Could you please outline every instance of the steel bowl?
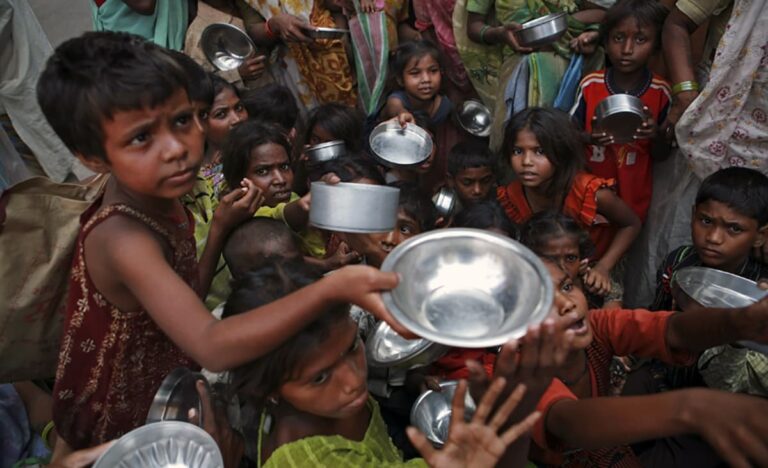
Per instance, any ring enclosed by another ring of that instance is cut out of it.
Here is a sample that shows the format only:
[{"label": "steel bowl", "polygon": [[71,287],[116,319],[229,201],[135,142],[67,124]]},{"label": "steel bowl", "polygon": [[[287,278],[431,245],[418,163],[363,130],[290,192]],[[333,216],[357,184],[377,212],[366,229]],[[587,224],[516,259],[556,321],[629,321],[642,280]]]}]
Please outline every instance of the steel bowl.
[{"label": "steel bowl", "polygon": [[567,15],[563,12],[546,15],[527,22],[521,25],[522,27],[514,33],[521,46],[528,47],[538,47],[555,42],[563,36],[567,30]]},{"label": "steel bowl", "polygon": [[[452,403],[457,387],[457,381],[445,381],[440,384],[441,392],[429,390],[421,394],[413,405],[410,415],[411,424],[420,430],[427,438],[431,442],[439,448],[443,445],[448,436],[452,411]],[[468,391],[465,397],[465,420],[469,421],[476,410],[476,406]]]},{"label": "steel bowl", "polygon": [[635,133],[642,124],[645,119],[645,113],[643,110],[643,103],[638,97],[627,94],[614,94],[606,98],[599,103],[596,108],[595,113],[596,120],[595,125],[596,129],[603,131],[613,136],[615,143],[620,144],[632,141]]},{"label": "steel bowl", "polygon": [[196,385],[197,380],[203,380],[208,387],[208,381],[201,373],[191,371],[183,366],[174,370],[165,377],[154,397],[147,416],[146,423],[152,423],[162,421],[176,421],[189,422],[189,410],[194,409],[199,417],[198,425],[203,427],[204,417],[202,403]]},{"label": "steel bowl", "polygon": [[384,302],[396,320],[420,337],[449,346],[468,348],[481,348],[497,346],[524,335],[528,326],[542,322],[549,313],[553,298],[553,289],[548,271],[536,255],[521,244],[507,237],[483,230],[464,228],[448,228],[418,235],[397,246],[384,260],[381,270],[398,272],[402,279],[396,289],[382,293]]},{"label": "steel bowl", "polygon": [[[768,291],[760,289],[755,282],[731,273],[704,267],[687,267],[676,272],[671,280],[672,294],[677,303],[683,311],[704,307],[711,308],[735,308],[746,307],[757,302],[768,295]],[[747,341],[738,342],[743,346],[768,355],[768,345]]]},{"label": "steel bowl", "polygon": [[422,128],[410,123],[403,127],[396,121],[387,121],[376,126],[369,137],[369,145],[373,154],[379,162],[390,167],[405,167],[418,166],[427,160],[432,152],[433,142],[429,134]]},{"label": "steel bowl", "polygon": [[471,99],[466,101],[460,106],[456,115],[458,123],[464,130],[473,135],[480,137],[486,137],[491,134],[492,118],[490,110],[478,100]]},{"label": "steel bowl", "polygon": [[254,43],[246,33],[233,25],[225,23],[213,23],[205,28],[201,36],[200,45],[207,59],[218,69],[223,71],[236,69],[241,66],[246,59],[255,53],[256,47]]},{"label": "steel bowl", "polygon": [[440,217],[449,217],[452,215],[457,203],[457,195],[455,191],[444,186],[438,193],[434,195],[432,200]]},{"label": "steel bowl", "polygon": [[332,231],[359,233],[390,232],[395,228],[399,203],[399,189],[392,187],[364,184],[350,183],[327,184],[323,182],[312,182],[311,187],[311,203],[309,215],[309,223],[321,229]]},{"label": "steel bowl", "polygon": [[202,429],[194,425],[178,421],[163,421],[140,427],[122,436],[97,459],[92,468],[223,468],[224,464],[221,453],[214,439]]},{"label": "steel bowl", "polygon": [[307,157],[307,163],[311,165],[316,165],[331,161],[340,157],[346,155],[346,147],[343,140],[336,140],[318,144],[305,149],[305,154]]},{"label": "steel bowl", "polygon": [[366,343],[366,350],[367,362],[371,367],[403,369],[407,370],[430,365],[444,355],[450,348],[424,339],[416,339],[412,340],[406,339],[398,334],[385,322],[380,322],[369,337]]},{"label": "steel bowl", "polygon": [[333,28],[325,27],[315,27],[310,25],[303,28],[305,35],[315,40],[328,39],[339,39],[343,37],[347,34],[350,34],[348,29]]}]

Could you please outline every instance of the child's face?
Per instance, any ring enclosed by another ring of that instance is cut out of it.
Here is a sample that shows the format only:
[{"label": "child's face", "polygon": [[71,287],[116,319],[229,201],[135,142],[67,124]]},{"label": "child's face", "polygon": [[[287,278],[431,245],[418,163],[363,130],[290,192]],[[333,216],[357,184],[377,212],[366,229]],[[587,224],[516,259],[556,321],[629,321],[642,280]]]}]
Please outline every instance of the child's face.
[{"label": "child's face", "polygon": [[438,94],[441,84],[441,73],[439,64],[436,59],[429,54],[412,58],[406,65],[404,69],[402,78],[403,82],[402,84],[405,91],[411,98],[423,101],[427,101],[432,99]]},{"label": "child's face", "polygon": [[539,249],[539,254],[544,257],[554,260],[567,274],[571,278],[575,280],[579,277],[579,266],[581,260],[578,241],[575,237],[567,235],[558,235],[547,239]]},{"label": "child's face", "polygon": [[184,90],[178,90],[164,102],[153,108],[115,111],[111,119],[102,119],[102,129],[104,136],[104,147],[107,160],[79,155],[85,165],[96,172],[110,172],[124,189],[143,196],[166,199],[176,199],[192,190],[203,157],[204,137],[202,129],[195,117],[195,110]]},{"label": "child's face", "polygon": [[519,131],[510,155],[510,163],[513,170],[524,187],[536,188],[542,187],[551,179],[555,172],[555,168],[541,147],[535,134],[526,128]]},{"label": "child's face", "polygon": [[691,234],[695,248],[704,265],[733,273],[737,272],[749,256],[752,248],[762,246],[765,240],[765,232],[758,225],[757,220],[741,214],[734,210],[724,203],[713,200],[708,200],[694,206],[691,224]]},{"label": "child's face", "polygon": [[293,181],[293,175],[288,156],[283,146],[273,143],[268,143],[252,148],[250,162],[245,176],[252,181],[263,193],[265,197],[264,205],[272,207],[290,200]]},{"label": "child's face", "polygon": [[582,290],[575,285],[571,277],[557,265],[550,261],[542,259],[550,274],[554,289],[553,307],[549,317],[557,321],[558,325],[566,326],[570,330],[574,330],[574,339],[571,346],[575,349],[584,349],[591,344],[593,337],[588,318],[589,311],[586,298]]},{"label": "child's face", "polygon": [[248,117],[247,112],[240,99],[230,88],[224,88],[215,98],[208,119],[207,139],[210,144],[220,148],[226,143],[229,133],[234,126]]},{"label": "child's face", "polygon": [[393,231],[386,233],[355,234],[347,233],[343,235],[344,239],[351,248],[365,258],[367,264],[379,268],[388,254],[401,243],[410,238],[422,232],[420,223],[402,209],[401,207],[398,211],[396,225]]},{"label": "child's face", "polygon": [[345,319],[332,329],[325,341],[306,357],[296,377],[286,382],[279,389],[279,397],[299,411],[326,418],[341,419],[351,417],[364,408],[368,400],[367,377],[367,367],[364,346],[358,337],[357,326],[349,319]]},{"label": "child's face", "polygon": [[485,200],[488,198],[495,181],[493,172],[490,167],[473,167],[460,170],[455,176],[450,177],[450,180],[457,193],[462,204],[466,206]]},{"label": "child's face", "polygon": [[311,146],[317,145],[319,144],[336,140],[336,138],[329,132],[325,128],[320,125],[316,125],[311,129],[310,137],[308,143]]},{"label": "child's face", "polygon": [[618,23],[609,33],[606,42],[606,51],[615,70],[625,74],[632,73],[646,66],[654,51],[654,41],[657,33],[653,27],[645,25],[640,26],[635,18],[627,17]]}]

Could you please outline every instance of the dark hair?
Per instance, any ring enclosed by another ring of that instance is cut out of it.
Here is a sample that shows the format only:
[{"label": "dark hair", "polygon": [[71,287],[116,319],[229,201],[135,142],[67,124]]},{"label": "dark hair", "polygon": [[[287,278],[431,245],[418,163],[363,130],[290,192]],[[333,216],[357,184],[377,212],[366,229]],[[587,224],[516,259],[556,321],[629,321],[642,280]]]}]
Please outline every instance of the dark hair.
[{"label": "dark hair", "polygon": [[461,171],[470,168],[477,168],[486,167],[494,169],[495,163],[493,155],[486,144],[475,141],[464,141],[458,143],[452,147],[447,156],[447,172],[452,176],[456,176]]},{"label": "dark hair", "polygon": [[698,190],[695,201],[696,205],[712,200],[722,203],[742,215],[756,220],[760,228],[768,224],[768,177],[759,171],[743,167],[728,167],[717,171],[704,179]]},{"label": "dark hair", "polygon": [[[294,377],[302,361],[312,354],[329,337],[333,327],[345,320],[349,320],[349,305],[329,305],[328,310],[272,351],[262,357],[240,366],[231,371],[230,393],[239,396],[242,403],[251,403],[258,409],[264,406],[268,397],[279,389],[282,384]],[[267,304],[287,295],[320,279],[322,275],[302,261],[271,264],[248,274],[233,283],[233,290],[226,303],[223,314],[224,318],[233,316]]]},{"label": "dark hair", "polygon": [[399,207],[409,216],[419,223],[422,232],[426,232],[435,228],[435,224],[437,220],[437,212],[433,202],[421,189],[415,182],[400,181],[389,184],[389,186],[400,189],[399,198]]},{"label": "dark hair", "polygon": [[180,90],[188,91],[188,79],[183,67],[160,47],[132,34],[109,32],[88,32],[79,37],[68,40],[55,49],[53,55],[49,58],[37,84],[38,102],[48,122],[71,152],[107,160],[104,144],[105,137],[102,127],[103,120],[112,118],[115,112],[158,106]]},{"label": "dark hair", "polygon": [[538,255],[541,255],[545,244],[554,238],[566,236],[575,238],[578,246],[581,259],[591,256],[594,247],[587,232],[572,218],[556,211],[543,211],[533,215],[521,228],[520,241]]},{"label": "dark hair", "polygon": [[432,56],[438,63],[442,71],[444,67],[441,54],[438,48],[431,41],[423,40],[417,41],[409,41],[401,43],[393,53],[390,59],[391,74],[399,82],[402,78],[406,67],[411,60],[415,58],[419,58],[426,55]]},{"label": "dark hair", "polygon": [[361,153],[356,154],[350,154],[330,161],[323,166],[324,173],[332,172],[336,174],[342,182],[356,182],[362,179],[369,179],[375,181],[377,185],[386,185],[385,179],[378,165],[368,156]]},{"label": "dark hair", "polygon": [[547,195],[559,198],[565,197],[570,189],[574,176],[583,168],[584,149],[580,139],[580,135],[567,113],[558,109],[535,107],[530,107],[514,115],[506,126],[502,148],[506,164],[509,164],[518,133],[523,130],[528,130],[534,134],[544,153],[554,168],[554,174],[547,190]]},{"label": "dark hair", "polygon": [[283,147],[288,155],[290,155],[290,147],[283,132],[278,125],[257,121],[247,120],[236,125],[231,132],[227,141],[222,150],[222,173],[226,182],[230,188],[239,187],[240,181],[245,177],[251,158],[252,151],[259,146],[272,143]]},{"label": "dark hair", "polygon": [[669,12],[668,8],[658,1],[652,0],[620,0],[608,9],[600,27],[600,33],[602,44],[607,44],[611,30],[615,28],[620,22],[627,18],[635,18],[638,25],[651,27],[655,30],[654,43],[654,49],[660,49],[661,45],[661,36],[664,23]]},{"label": "dark hair", "polygon": [[296,126],[299,116],[299,108],[293,95],[287,87],[276,84],[271,84],[251,90],[245,92],[242,101],[247,111],[250,118],[280,125],[286,133]]},{"label": "dark hair", "polygon": [[213,86],[214,94],[214,98],[220,94],[224,89],[228,89],[232,91],[237,97],[240,97],[240,92],[234,85],[215,73],[209,72],[209,76],[211,80]]},{"label": "dark hair", "polygon": [[213,83],[207,71],[190,57],[182,52],[170,49],[163,49],[175,59],[185,72],[188,80],[188,90],[190,101],[194,102],[205,103],[207,107],[211,106],[215,97]]},{"label": "dark hair", "polygon": [[486,200],[474,204],[461,210],[456,216],[453,223],[457,227],[461,227],[481,229],[485,230],[493,228],[503,231],[510,237],[516,239],[519,237],[519,228],[509,219],[501,205],[495,200]]},{"label": "dark hair", "polygon": [[307,129],[305,133],[305,142],[308,143],[311,137],[312,131],[315,126],[319,126],[332,135],[335,140],[343,140],[348,151],[353,153],[361,151],[363,147],[363,128],[365,117],[358,109],[338,103],[327,103],[317,107],[310,112],[307,122]]},{"label": "dark hair", "polygon": [[301,250],[295,235],[285,223],[275,219],[264,217],[254,217],[242,223],[232,231],[227,240],[223,252],[224,258],[234,278],[240,277],[248,271],[256,269],[273,259],[298,259],[302,258]]}]

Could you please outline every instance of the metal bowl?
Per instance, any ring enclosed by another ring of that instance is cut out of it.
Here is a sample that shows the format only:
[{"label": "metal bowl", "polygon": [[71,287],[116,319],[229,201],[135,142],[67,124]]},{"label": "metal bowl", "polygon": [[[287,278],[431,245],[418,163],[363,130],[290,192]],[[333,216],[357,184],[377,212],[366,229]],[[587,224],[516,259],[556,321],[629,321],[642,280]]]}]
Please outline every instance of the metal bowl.
[{"label": "metal bowl", "polygon": [[235,69],[242,65],[245,60],[255,52],[256,46],[246,33],[233,25],[225,23],[213,23],[205,28],[201,36],[200,45],[207,59],[218,69],[223,71]]},{"label": "metal bowl", "polygon": [[221,453],[214,439],[202,429],[194,425],[178,421],[163,421],[140,427],[124,435],[100,456],[92,468],[223,468],[224,464]]},{"label": "metal bowl", "polygon": [[309,26],[301,28],[305,31],[305,35],[315,40],[326,39],[339,39],[343,37],[347,34],[350,34],[348,29],[333,28],[325,27],[316,27],[309,25]]},{"label": "metal bowl", "polygon": [[392,187],[364,184],[348,183],[328,184],[321,182],[312,182],[311,187],[311,203],[309,215],[309,223],[324,230],[358,233],[391,232],[396,224],[399,201],[399,189]]},{"label": "metal bowl", "polygon": [[[430,390],[423,393],[418,397],[411,410],[410,417],[411,424],[418,428],[427,438],[430,442],[439,447],[443,445],[448,436],[452,411],[452,402],[457,386],[457,381],[446,381],[439,384],[442,391],[438,392]],[[465,420],[470,420],[476,410],[476,406],[468,391],[465,398]]]},{"label": "metal bowl", "polygon": [[202,402],[196,387],[196,382],[201,379],[208,387],[208,381],[201,373],[191,371],[183,366],[174,370],[165,377],[155,395],[147,415],[146,423],[152,423],[162,421],[176,421],[189,422],[189,410],[194,409],[199,416],[198,425],[202,427],[205,415],[203,413]]},{"label": "metal bowl", "polygon": [[412,340],[406,339],[398,334],[385,322],[380,322],[366,342],[366,348],[367,362],[371,367],[375,367],[411,369],[426,366],[436,361],[446,353],[449,348],[425,339],[416,339]]},{"label": "metal bowl", "polygon": [[537,47],[549,44],[555,42],[563,36],[567,30],[567,15],[563,12],[546,15],[524,23],[521,28],[514,33],[519,43],[525,47]]},{"label": "metal bowl", "polygon": [[480,137],[486,137],[491,134],[492,118],[490,110],[478,100],[471,99],[466,101],[460,106],[456,115],[459,124],[464,130],[473,135]]},{"label": "metal bowl", "polygon": [[305,149],[308,164],[313,165],[321,164],[335,159],[342,156],[346,155],[346,147],[343,140],[335,140],[333,141],[318,144]]},{"label": "metal bowl", "polygon": [[455,191],[444,186],[433,198],[433,202],[439,215],[443,217],[451,217],[456,206],[457,195]]},{"label": "metal bowl", "polygon": [[[702,307],[713,308],[735,308],[746,307],[757,302],[768,295],[768,291],[760,289],[755,282],[733,274],[711,268],[701,267],[687,267],[676,272],[671,281],[673,297],[683,311]],[[768,355],[768,345],[747,341],[741,341],[740,345]]]},{"label": "metal bowl", "polygon": [[422,128],[410,123],[403,128],[397,121],[387,121],[376,126],[369,137],[369,145],[374,156],[383,164],[390,167],[405,167],[418,166],[427,160],[432,152],[433,142],[429,134]]},{"label": "metal bowl", "polygon": [[615,143],[620,144],[633,141],[633,137],[636,131],[642,124],[645,118],[645,114],[643,110],[643,103],[638,97],[627,94],[614,94],[606,98],[599,103],[596,108],[595,113],[596,120],[595,124],[596,128],[605,132],[613,136]]},{"label": "metal bowl", "polygon": [[383,300],[395,319],[417,335],[444,345],[466,348],[480,348],[498,346],[513,338],[518,338],[524,335],[528,326],[543,321],[549,313],[553,298],[553,289],[548,271],[536,255],[517,241],[484,230],[464,228],[449,228],[418,235],[397,246],[384,260],[381,270],[398,272],[402,279],[396,289],[383,293]]}]

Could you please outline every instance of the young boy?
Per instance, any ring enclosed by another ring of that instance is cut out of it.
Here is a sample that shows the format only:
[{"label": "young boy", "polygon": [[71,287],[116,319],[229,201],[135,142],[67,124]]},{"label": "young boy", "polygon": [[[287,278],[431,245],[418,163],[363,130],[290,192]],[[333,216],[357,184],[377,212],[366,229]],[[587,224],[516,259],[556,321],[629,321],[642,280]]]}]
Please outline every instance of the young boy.
[{"label": "young boy", "polygon": [[249,271],[260,268],[267,262],[271,260],[282,260],[286,261],[301,260],[303,256],[295,234],[283,222],[265,217],[256,217],[246,221],[233,230],[228,238],[223,251],[223,256],[232,275],[233,280],[240,278]]},{"label": "young boy", "polygon": [[270,84],[259,88],[246,91],[242,99],[243,104],[248,112],[249,118],[267,123],[277,124],[282,128],[288,141],[292,146],[296,138],[299,110],[293,95],[287,87],[276,84]]},{"label": "young boy", "polygon": [[462,208],[469,206],[488,199],[490,194],[495,194],[494,158],[487,145],[477,142],[467,141],[455,144],[448,154],[446,180],[449,186],[455,190]]},{"label": "young boy", "polygon": [[[765,245],[768,226],[768,177],[756,170],[739,167],[730,167],[713,173],[703,181],[696,196],[691,222],[691,236],[694,244],[679,247],[668,254],[657,273],[657,291],[651,310],[679,310],[672,296],[670,283],[676,272],[683,268],[694,266],[703,266],[728,272],[755,281],[768,277],[768,266],[751,258],[752,249]],[[699,361],[698,370],[709,387],[768,397],[768,357],[761,353],[740,347],[725,345],[704,351]]]},{"label": "young boy", "polygon": [[[594,174],[605,179],[616,179],[619,196],[644,222],[650,202],[652,190],[652,157],[664,157],[665,148],[663,135],[657,133],[658,124],[665,119],[671,96],[668,83],[648,69],[648,63],[653,53],[660,48],[661,30],[668,11],[660,2],[642,0],[622,0],[609,9],[601,26],[601,34],[606,53],[612,64],[610,68],[587,75],[581,82],[575,105],[571,111],[572,117],[585,131],[587,165]],[[612,136],[595,128],[595,111],[600,102],[611,95],[620,93],[634,95],[642,100],[647,118],[635,133],[633,142],[619,144],[614,142]]]}]

